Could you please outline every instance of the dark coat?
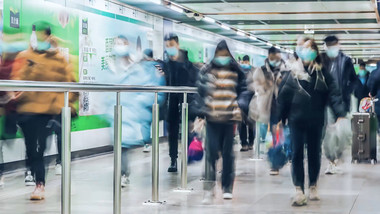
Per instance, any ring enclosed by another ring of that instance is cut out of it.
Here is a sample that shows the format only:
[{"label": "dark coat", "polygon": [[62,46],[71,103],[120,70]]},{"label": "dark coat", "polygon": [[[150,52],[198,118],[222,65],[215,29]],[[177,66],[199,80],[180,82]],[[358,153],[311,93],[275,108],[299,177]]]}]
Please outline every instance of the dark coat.
[{"label": "dark coat", "polygon": [[280,85],[277,103],[278,118],[284,122],[287,120],[291,123],[302,121],[314,121],[320,124],[324,124],[325,120],[325,109],[329,102],[337,118],[342,117],[346,115],[341,95],[330,73],[323,69],[317,68],[312,73],[310,68],[308,72],[311,73],[310,81],[302,80],[296,80],[290,72],[286,72]]},{"label": "dark coat", "polygon": [[324,69],[330,73],[333,62],[335,62],[334,71],[332,72],[337,72],[338,76],[339,82],[337,83],[338,89],[341,93],[346,112],[350,112],[351,95],[354,91],[356,85],[360,83],[359,79],[357,77],[351,58],[340,52],[338,56],[333,61],[324,53],[321,54]]},{"label": "dark coat", "polygon": [[[189,60],[188,56],[188,52],[184,50],[179,50],[179,60],[175,61],[168,59],[163,63],[163,70],[165,74],[166,82],[167,86],[186,86],[195,87],[195,86],[199,71]],[[171,118],[177,118],[173,116],[180,113],[173,110],[178,108],[170,108],[170,106],[177,105],[175,104],[171,105],[170,102],[176,102],[183,103],[183,94],[175,94],[173,93],[166,97],[168,98],[164,104],[167,107],[166,112],[166,118],[170,121]],[[189,103],[189,119],[192,120],[195,118],[192,116],[196,114],[192,112],[191,106],[194,101],[196,95],[192,94],[188,94],[188,98],[187,102]]]},{"label": "dark coat", "polygon": [[[380,93],[380,62],[377,62],[377,68],[373,71],[371,73],[368,80],[367,85],[369,87],[371,95],[374,96],[378,96]],[[377,115],[380,115],[380,105],[378,101],[376,104],[375,102],[375,111]]]},{"label": "dark coat", "polygon": [[[200,71],[197,83],[198,91],[202,106],[197,107],[209,121],[222,122],[229,122],[236,121],[238,117],[241,121],[241,113],[238,107],[239,102],[237,102],[242,93],[247,89],[245,75],[236,61],[235,61],[230,52],[231,62],[228,66],[221,67],[212,61],[207,65],[204,66]],[[226,80],[235,82],[233,87],[229,86],[223,87],[219,84],[221,80]],[[224,48],[228,50],[227,43],[223,40],[218,44],[217,48]],[[219,102],[224,103],[216,105],[222,107],[209,107],[214,106],[215,102]],[[228,73],[225,77],[221,72]],[[225,103],[231,103],[227,106],[224,106]],[[222,91],[222,93],[218,95],[215,94]],[[238,116],[236,112],[240,112]]]},{"label": "dark coat", "polygon": [[358,99],[359,104],[360,102],[363,98],[364,98],[369,96],[370,90],[368,86],[368,83],[370,74],[368,72],[365,78],[366,78],[364,85],[360,80],[356,85],[355,88],[355,97],[359,98]]}]

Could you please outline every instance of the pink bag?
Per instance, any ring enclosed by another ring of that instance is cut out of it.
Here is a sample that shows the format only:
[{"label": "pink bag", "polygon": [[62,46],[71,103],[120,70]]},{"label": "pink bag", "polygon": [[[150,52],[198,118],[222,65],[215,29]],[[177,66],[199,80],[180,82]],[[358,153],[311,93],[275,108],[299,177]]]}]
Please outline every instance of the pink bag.
[{"label": "pink bag", "polygon": [[202,160],[204,151],[203,150],[202,142],[196,137],[195,136],[190,144],[188,151],[188,161],[189,163],[194,161],[198,161]]}]

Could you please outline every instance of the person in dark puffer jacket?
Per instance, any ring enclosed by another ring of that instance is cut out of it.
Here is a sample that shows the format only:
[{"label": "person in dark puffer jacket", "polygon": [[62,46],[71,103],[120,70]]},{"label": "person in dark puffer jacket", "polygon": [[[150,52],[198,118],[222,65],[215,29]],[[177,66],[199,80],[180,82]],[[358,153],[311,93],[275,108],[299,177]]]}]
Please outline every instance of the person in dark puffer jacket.
[{"label": "person in dark puffer jacket", "polygon": [[318,48],[314,40],[306,38],[304,43],[302,52],[300,54],[304,67],[304,72],[309,75],[309,78],[301,79],[289,72],[284,77],[279,88],[277,104],[279,117],[284,123],[287,119],[290,129],[290,133],[292,145],[292,176],[293,182],[296,188],[296,194],[293,200],[293,206],[302,206],[306,205],[307,201],[304,188],[305,181],[304,162],[304,152],[305,144],[307,144],[309,187],[310,187],[309,196],[309,200],[319,200],[319,196],[317,190],[317,183],[321,165],[321,154],[322,134],[324,129],[325,119],[325,110],[329,103],[332,108],[335,118],[340,118],[346,115],[345,107],[340,93],[331,74],[322,67],[320,58],[318,52]]},{"label": "person in dark puffer jacket", "polygon": [[216,162],[219,156],[218,153],[221,152],[223,160],[223,168],[222,181],[223,195],[224,199],[232,199],[232,193],[234,177],[233,133],[233,127],[234,123],[242,121],[241,112],[239,108],[237,100],[240,94],[246,90],[245,76],[238,64],[233,58],[225,40],[222,40],[216,47],[214,59],[207,65],[203,67],[200,73],[197,84],[199,94],[203,102],[202,108],[207,121],[206,131],[207,130],[207,142],[206,146],[207,156],[207,160],[210,165],[209,171],[206,172],[206,182],[204,183],[205,195],[203,203],[207,204],[212,202],[213,191],[215,184],[216,176],[215,172]]}]

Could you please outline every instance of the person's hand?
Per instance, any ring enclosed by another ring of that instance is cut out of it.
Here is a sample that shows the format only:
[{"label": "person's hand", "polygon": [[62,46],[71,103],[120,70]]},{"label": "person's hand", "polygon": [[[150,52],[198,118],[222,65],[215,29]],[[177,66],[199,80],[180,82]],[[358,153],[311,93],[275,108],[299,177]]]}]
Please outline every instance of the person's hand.
[{"label": "person's hand", "polygon": [[368,94],[371,99],[372,97],[371,93],[370,92],[369,94]]},{"label": "person's hand", "polygon": [[18,92],[13,92],[12,96],[12,100],[16,100],[17,99],[23,94],[23,91],[16,91]]},{"label": "person's hand", "polygon": [[345,117],[339,117],[337,120],[337,122],[343,119],[345,119]]}]

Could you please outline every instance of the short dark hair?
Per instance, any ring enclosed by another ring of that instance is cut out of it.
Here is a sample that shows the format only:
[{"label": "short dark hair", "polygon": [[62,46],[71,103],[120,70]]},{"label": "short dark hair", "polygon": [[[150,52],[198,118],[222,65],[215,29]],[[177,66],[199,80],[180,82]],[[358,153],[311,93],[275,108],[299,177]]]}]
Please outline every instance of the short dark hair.
[{"label": "short dark hair", "polygon": [[365,68],[366,64],[367,63],[362,62],[361,64],[360,62],[360,66],[364,66]]},{"label": "short dark hair", "polygon": [[250,61],[250,57],[247,55],[246,54],[243,58],[243,61]]},{"label": "short dark hair", "polygon": [[174,40],[176,43],[179,43],[179,39],[177,35],[178,34],[173,33],[169,33],[165,35],[164,40],[165,42],[168,41]]},{"label": "short dark hair", "polygon": [[268,55],[273,54],[281,53],[281,51],[277,48],[273,46],[268,50]]},{"label": "short dark hair", "polygon": [[338,43],[339,41],[339,39],[334,35],[331,35],[327,36],[324,40],[325,44],[328,45],[334,45]]},{"label": "short dark hair", "polygon": [[128,42],[129,42],[127,37],[123,35],[120,35],[116,38],[127,41]]},{"label": "short dark hair", "polygon": [[143,54],[150,58],[153,58],[153,53],[152,49],[146,49],[142,52],[145,53]]},{"label": "short dark hair", "polygon": [[43,31],[46,35],[50,36],[51,34],[51,28],[49,23],[44,21],[38,21],[34,23],[33,22],[32,28],[33,30],[38,31]]}]

